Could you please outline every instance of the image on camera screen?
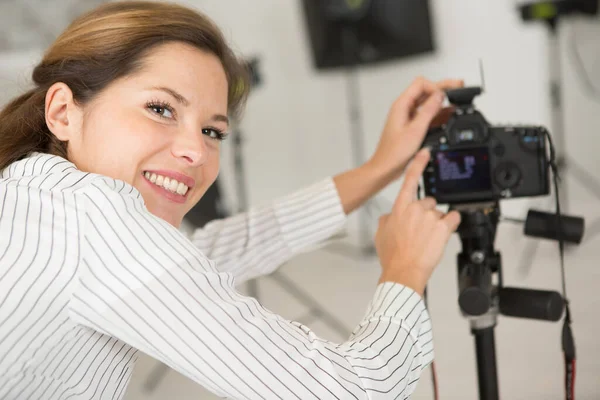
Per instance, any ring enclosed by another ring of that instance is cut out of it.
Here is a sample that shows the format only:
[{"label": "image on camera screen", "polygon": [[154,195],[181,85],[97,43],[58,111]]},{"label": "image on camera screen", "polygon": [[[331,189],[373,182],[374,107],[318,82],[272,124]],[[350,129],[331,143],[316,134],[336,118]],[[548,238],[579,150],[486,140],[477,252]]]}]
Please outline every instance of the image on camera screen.
[{"label": "image on camera screen", "polygon": [[488,147],[473,148],[456,150],[439,151],[434,155],[435,159],[436,179],[436,190],[438,194],[449,194],[469,192],[490,191],[491,187],[490,164]]}]

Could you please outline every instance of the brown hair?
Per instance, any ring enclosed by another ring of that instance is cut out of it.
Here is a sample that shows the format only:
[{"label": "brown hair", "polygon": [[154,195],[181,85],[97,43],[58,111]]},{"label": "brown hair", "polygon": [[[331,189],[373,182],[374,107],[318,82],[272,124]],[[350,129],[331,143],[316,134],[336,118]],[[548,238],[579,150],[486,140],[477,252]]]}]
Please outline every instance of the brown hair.
[{"label": "brown hair", "polygon": [[33,71],[32,77],[35,87],[7,104],[0,114],[0,171],[16,160],[22,159],[32,152],[48,153],[67,158],[67,143],[58,140],[49,130],[45,121],[45,99],[47,90],[56,82],[63,82],[72,90],[75,101],[82,105],[89,101],[116,79],[131,75],[140,69],[145,55],[155,46],[173,41],[183,42],[213,54],[219,58],[227,76],[229,89],[228,100],[229,113],[235,116],[242,111],[249,88],[248,73],[226,42],[219,28],[206,16],[183,6],[165,2],[143,1],[124,1],[103,5],[77,18],[56,40]]}]

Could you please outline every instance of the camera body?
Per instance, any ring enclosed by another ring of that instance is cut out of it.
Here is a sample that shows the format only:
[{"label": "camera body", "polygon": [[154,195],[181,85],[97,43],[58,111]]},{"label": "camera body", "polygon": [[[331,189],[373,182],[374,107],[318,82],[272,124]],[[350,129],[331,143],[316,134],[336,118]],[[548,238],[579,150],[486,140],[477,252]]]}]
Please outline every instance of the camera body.
[{"label": "camera body", "polygon": [[480,87],[470,87],[447,91],[448,100],[457,108],[445,125],[429,130],[423,144],[431,149],[431,159],[423,175],[425,195],[435,198],[439,204],[461,204],[492,201],[511,198],[540,196],[549,194],[550,184],[548,170],[549,165],[546,140],[547,130],[538,126],[492,126],[472,104],[474,97],[481,93]]}]

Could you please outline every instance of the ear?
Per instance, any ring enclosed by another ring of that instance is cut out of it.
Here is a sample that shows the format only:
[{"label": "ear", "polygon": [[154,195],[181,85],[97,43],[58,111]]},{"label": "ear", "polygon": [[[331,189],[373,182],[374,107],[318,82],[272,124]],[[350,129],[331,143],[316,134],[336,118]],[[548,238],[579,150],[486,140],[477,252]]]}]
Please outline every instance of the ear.
[{"label": "ear", "polygon": [[82,111],[80,107],[75,103],[71,89],[65,83],[59,82],[52,85],[47,91],[45,101],[45,115],[46,123],[50,131],[61,141],[68,141],[72,139],[81,132]]}]

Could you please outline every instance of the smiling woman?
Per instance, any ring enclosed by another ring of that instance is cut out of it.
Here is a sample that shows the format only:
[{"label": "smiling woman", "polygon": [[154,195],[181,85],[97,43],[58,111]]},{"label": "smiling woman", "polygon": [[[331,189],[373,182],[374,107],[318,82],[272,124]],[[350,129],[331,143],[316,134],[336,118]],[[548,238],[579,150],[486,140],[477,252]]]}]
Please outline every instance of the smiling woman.
[{"label": "smiling woman", "polygon": [[[105,6],[79,18],[55,41],[33,73],[35,88],[10,103],[0,115],[0,170],[33,152],[50,153],[70,160],[82,171],[98,173],[123,180],[141,191],[150,210],[177,226],[186,214],[214,181],[218,172],[219,148],[218,141],[224,138],[229,114],[241,112],[247,94],[238,88],[247,88],[247,75],[215,25],[209,20],[185,8],[167,4],[126,2]],[[150,185],[143,175],[158,168],[163,171],[163,185]],[[187,202],[183,199],[171,179],[188,187]],[[204,163],[203,176],[191,176],[191,170]],[[169,152],[177,152],[176,157],[167,160]]]},{"label": "smiling woman", "polygon": [[441,89],[461,85],[455,80],[436,84],[418,78],[393,106],[375,155],[363,166],[326,179],[267,205],[228,219],[214,221],[187,238],[177,229],[185,215],[199,200],[218,175],[220,143],[227,134],[229,116],[239,114],[246,97],[246,73],[214,24],[192,9],[164,2],[129,1],[108,3],[75,20],[53,44],[33,73],[34,89],[15,99],[0,113],[0,399],[122,399],[139,351],[149,354],[220,396],[232,398],[370,399],[407,397],[413,392],[422,370],[433,360],[432,328],[421,294],[460,218],[457,213],[440,214],[432,200],[414,201],[418,180],[429,159],[425,152],[414,159],[392,214],[382,217],[376,241],[383,272],[366,316],[345,343],[336,344],[320,339],[306,327],[270,313],[255,300],[238,295],[235,285],[255,276],[270,273],[293,256],[325,241],[340,229],[351,212],[400,175],[422,141],[427,128],[442,106]]},{"label": "smiling woman", "polygon": [[213,54],[188,44],[175,42],[158,45],[144,55],[135,74],[119,77],[82,105],[77,102],[67,84],[61,82],[51,85],[46,94],[46,121],[49,131],[63,143],[67,143],[68,157],[81,171],[96,173],[122,180],[139,190],[150,212],[175,226],[179,226],[185,215],[215,181],[219,170],[219,147],[227,129],[228,97],[228,79],[219,59]]}]

